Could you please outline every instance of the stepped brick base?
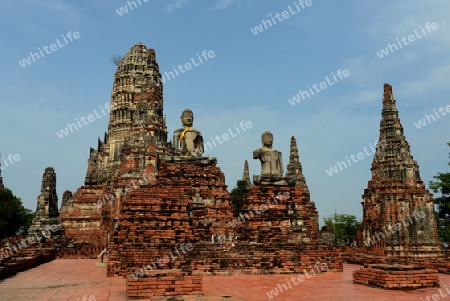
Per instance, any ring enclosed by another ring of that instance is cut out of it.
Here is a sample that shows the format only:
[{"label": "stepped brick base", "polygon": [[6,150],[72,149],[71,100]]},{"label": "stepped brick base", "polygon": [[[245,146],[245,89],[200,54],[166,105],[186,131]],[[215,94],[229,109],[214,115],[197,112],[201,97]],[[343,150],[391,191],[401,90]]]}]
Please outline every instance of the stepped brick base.
[{"label": "stepped brick base", "polygon": [[142,277],[138,278],[131,276],[127,276],[127,295],[131,300],[135,300],[147,298],[155,296],[168,296],[191,295],[203,295],[202,290],[202,276],[198,275],[191,275],[187,272],[182,271],[178,269],[167,269],[165,270],[160,270],[148,271],[148,273]]},{"label": "stepped brick base", "polygon": [[58,249],[57,258],[72,259],[84,258],[87,259],[94,259],[98,258],[98,255],[103,251],[100,246],[93,245],[88,243],[75,243],[69,244],[71,243],[66,242],[63,248]]},{"label": "stepped brick base", "polygon": [[54,260],[57,252],[55,248],[30,248],[16,254],[13,254],[12,256],[0,261],[0,279],[4,279],[11,276],[23,271],[36,267],[40,265]]},{"label": "stepped brick base", "polygon": [[429,287],[439,287],[439,278],[438,271],[433,269],[427,269],[421,266],[374,264],[376,265],[365,265],[365,267],[353,272],[353,281],[356,283],[379,287],[386,289],[413,289]]},{"label": "stepped brick base", "polygon": [[226,227],[226,223],[233,218],[232,212],[231,199],[226,187],[224,175],[213,162],[199,163],[194,160],[190,163],[178,164],[171,161],[176,159],[169,157],[168,161],[162,160],[158,163],[159,171],[155,185],[144,185],[138,189],[131,191],[119,201],[117,226],[111,237],[108,249],[110,253],[110,260],[108,264],[108,276],[117,275],[125,276],[131,273],[126,270],[149,265],[155,263],[158,258],[162,259],[166,258],[168,262],[163,264],[164,268],[184,268],[189,266],[183,261],[185,256],[194,249],[197,242],[210,241],[211,235]]},{"label": "stepped brick base", "polygon": [[236,227],[236,221],[242,221],[237,231],[239,237],[241,241],[263,243],[267,245],[275,243],[291,243],[314,244],[318,243],[318,234],[319,230],[318,221],[318,214],[314,202],[310,201],[309,193],[305,192],[303,186],[282,186],[267,185],[263,186],[253,186],[247,194],[242,206],[242,212],[238,218],[229,223],[229,227]]},{"label": "stepped brick base", "polygon": [[433,269],[438,270],[439,273],[450,274],[450,263],[449,258],[445,256],[443,251],[441,251],[442,254],[438,256],[428,257],[388,257],[383,254],[377,254],[373,252],[369,249],[363,248],[353,248],[347,247],[345,251],[341,254],[343,261],[348,263],[361,265],[368,264],[395,264],[406,265],[410,264],[414,265],[418,265],[428,269]]},{"label": "stepped brick base", "polygon": [[255,274],[279,274],[300,273],[310,270],[316,263],[326,264],[328,271],[337,272],[343,272],[343,266],[338,250],[320,246],[308,246],[297,244],[271,245],[250,245],[243,243],[234,248],[229,251],[223,251],[221,247],[216,245],[198,243],[193,246],[193,251],[185,255],[186,262],[190,264],[190,268],[196,272],[205,275],[232,275]]},{"label": "stepped brick base", "polygon": [[[103,249],[106,245],[106,240],[101,229],[102,220],[101,207],[97,206],[99,200],[102,200],[106,194],[104,188],[100,186],[84,186],[79,188],[70,201],[61,210],[60,216],[62,225],[65,230],[65,236],[77,243],[88,243],[101,249]],[[90,254],[94,256],[99,254]]]}]

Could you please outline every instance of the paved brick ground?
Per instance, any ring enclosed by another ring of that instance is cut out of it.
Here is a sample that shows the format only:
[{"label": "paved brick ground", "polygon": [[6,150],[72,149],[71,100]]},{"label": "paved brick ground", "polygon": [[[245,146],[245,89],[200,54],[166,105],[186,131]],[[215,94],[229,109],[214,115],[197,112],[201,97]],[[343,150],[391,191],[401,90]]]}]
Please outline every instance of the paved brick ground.
[{"label": "paved brick ground", "polygon": [[[386,290],[374,288],[352,283],[352,271],[362,266],[356,265],[344,264],[344,272],[340,274],[333,273],[316,275],[296,285],[290,280],[291,286],[287,291],[279,292],[278,296],[269,298],[267,293],[274,289],[280,284],[285,284],[292,276],[287,275],[251,276],[232,276],[224,277],[214,276],[204,277],[204,289],[205,295],[238,296],[249,301],[261,301],[265,300],[284,301],[311,300],[322,300],[345,301],[349,300],[362,301],[407,301],[411,300],[420,301],[425,301],[427,294],[431,298],[433,294],[438,294],[440,299],[435,300],[450,300],[450,295],[446,292],[444,284],[450,289],[450,275],[444,275],[440,274],[442,293],[449,296],[444,298],[440,296],[438,288],[431,288],[409,291]],[[427,299],[430,301],[434,299]]]},{"label": "paved brick ground", "polygon": [[[450,275],[440,275],[442,296],[437,288],[422,289],[413,291],[391,291],[367,287],[352,283],[352,271],[359,268],[359,266],[345,264],[344,273],[338,274],[331,273],[313,276],[296,285],[290,280],[291,287],[274,297],[269,298],[266,293],[278,286],[287,282],[292,276],[288,275],[248,276],[212,276],[204,277],[204,298],[192,298],[192,300],[225,301],[256,301],[271,300],[282,301],[313,300],[329,300],[338,301],[342,300],[387,301],[406,301],[410,300],[423,301],[429,296],[429,300],[450,300],[450,295],[446,290],[446,286],[450,292]],[[100,301],[126,301],[125,279],[114,277],[106,278],[105,267],[95,267],[96,260],[77,259],[73,260],[65,260],[59,259],[24,272],[0,282],[0,301],[20,301],[24,300],[43,301],[91,301],[95,300]],[[437,294],[436,299],[432,299],[433,294]]]},{"label": "paved brick ground", "polygon": [[95,267],[97,260],[81,259],[58,259],[35,268],[19,273],[15,276],[7,279],[0,283],[0,300],[11,301],[33,300],[34,301],[64,301],[68,300],[73,301],[93,301],[88,299],[92,295],[98,301],[122,301],[126,300],[126,289],[125,280],[117,277],[106,277],[106,267]]}]

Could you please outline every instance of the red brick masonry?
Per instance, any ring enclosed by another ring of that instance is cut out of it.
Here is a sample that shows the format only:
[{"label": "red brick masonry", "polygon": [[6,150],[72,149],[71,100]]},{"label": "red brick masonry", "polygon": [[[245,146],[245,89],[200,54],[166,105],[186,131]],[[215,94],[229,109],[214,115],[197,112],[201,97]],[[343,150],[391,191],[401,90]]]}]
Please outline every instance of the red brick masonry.
[{"label": "red brick masonry", "polygon": [[434,269],[428,269],[420,266],[400,265],[372,264],[374,265],[366,265],[362,268],[353,272],[353,281],[356,283],[385,288],[386,289],[408,289],[406,288],[414,289],[428,287],[440,287],[438,271]]},{"label": "red brick masonry", "polygon": [[198,275],[189,275],[189,272],[184,272],[178,269],[171,269],[169,270],[160,270],[150,271],[149,274],[137,279],[132,276],[127,276],[127,296],[132,299],[141,299],[144,297],[161,296],[192,295],[190,294],[199,295],[203,295],[202,290],[202,276]]}]

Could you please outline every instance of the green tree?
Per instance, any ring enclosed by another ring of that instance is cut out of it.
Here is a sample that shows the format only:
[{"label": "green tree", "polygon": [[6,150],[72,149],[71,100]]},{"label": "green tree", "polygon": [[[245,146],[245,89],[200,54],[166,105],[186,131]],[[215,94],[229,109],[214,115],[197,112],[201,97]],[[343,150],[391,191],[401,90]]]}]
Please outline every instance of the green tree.
[{"label": "green tree", "polygon": [[[432,189],[434,193],[439,193],[441,197],[434,198],[434,202],[437,207],[437,230],[440,240],[446,242],[450,241],[450,172],[445,173],[440,173],[432,178],[438,180],[434,182],[429,180],[429,185],[430,189]],[[450,147],[450,142],[446,144]],[[450,162],[447,164],[450,165]],[[450,152],[449,155],[450,158]]]},{"label": "green tree", "polygon": [[24,207],[25,211],[24,213],[26,217],[26,220],[24,224],[19,230],[19,235],[26,235],[28,234],[28,230],[32,224],[32,221],[35,216],[35,212],[30,209]]},{"label": "green tree", "polygon": [[31,219],[33,215],[32,211],[23,207],[21,199],[14,195],[10,189],[4,188],[6,189],[0,189],[0,234],[2,238],[9,237],[13,236],[17,234],[21,234],[25,233],[28,228],[27,225],[31,223]]},{"label": "green tree", "polygon": [[248,184],[247,182],[242,180],[238,180],[235,189],[234,187],[230,194],[232,199],[232,203],[234,210],[235,216],[237,216],[240,214],[242,206],[242,201],[243,201],[246,194],[249,190]]},{"label": "green tree", "polygon": [[356,216],[347,214],[339,214],[335,213],[335,214],[328,217],[324,217],[324,221],[325,225],[329,226],[334,233],[336,242],[346,243],[347,241],[351,241],[355,239],[356,233],[356,228],[359,224],[361,222],[357,220]]}]

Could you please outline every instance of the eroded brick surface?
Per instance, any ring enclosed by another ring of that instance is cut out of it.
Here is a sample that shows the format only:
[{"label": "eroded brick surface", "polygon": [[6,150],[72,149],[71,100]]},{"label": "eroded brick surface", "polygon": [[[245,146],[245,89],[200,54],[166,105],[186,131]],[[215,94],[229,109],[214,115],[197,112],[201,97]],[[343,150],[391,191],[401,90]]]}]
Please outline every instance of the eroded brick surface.
[{"label": "eroded brick surface", "polygon": [[56,190],[56,173],[52,167],[47,167],[43,175],[41,185],[41,192],[37,200],[36,214],[28,231],[30,235],[36,234],[40,236],[45,235],[47,238],[52,237],[61,237],[63,234],[63,230],[61,224],[58,207],[58,196]]},{"label": "eroded brick surface", "polygon": [[428,269],[422,266],[374,264],[372,265],[366,265],[359,270],[353,272],[353,278],[355,283],[363,284],[371,286],[381,287],[387,289],[415,289],[427,287],[439,287],[439,278],[438,271],[433,269]]},{"label": "eroded brick surface", "polygon": [[421,179],[418,165],[410,153],[410,147],[405,137],[396,106],[396,101],[392,93],[392,86],[385,84],[384,89],[382,116],[380,127],[380,136],[371,168],[372,177],[363,193],[363,220],[358,229],[358,241],[360,246],[368,245],[383,249],[385,254],[389,256],[429,256],[433,257],[440,254],[439,241],[437,236],[435,214],[432,195],[425,187],[424,183]]}]

